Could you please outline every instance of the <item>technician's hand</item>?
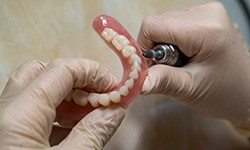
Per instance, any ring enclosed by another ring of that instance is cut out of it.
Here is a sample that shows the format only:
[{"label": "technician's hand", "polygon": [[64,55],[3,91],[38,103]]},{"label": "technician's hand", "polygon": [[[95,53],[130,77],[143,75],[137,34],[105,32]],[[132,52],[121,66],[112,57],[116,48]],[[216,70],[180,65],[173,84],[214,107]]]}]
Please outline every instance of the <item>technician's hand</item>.
[{"label": "technician's hand", "polygon": [[[27,150],[32,149],[50,149],[49,139],[52,129],[52,125],[56,116],[56,108],[73,88],[91,88],[92,90],[103,91],[108,90],[116,85],[116,81],[112,75],[102,66],[96,62],[82,59],[59,59],[50,63],[46,67],[42,63],[36,61],[22,65],[17,70],[10,78],[0,98],[0,149],[23,149]],[[78,123],[71,131],[67,137],[58,145],[51,148],[53,149],[102,149],[117,129],[124,117],[125,111],[120,106],[112,106],[107,108],[99,108],[93,111],[81,120]]]},{"label": "technician's hand", "polygon": [[144,19],[138,38],[138,43],[144,51],[150,49],[157,43],[169,43],[178,46],[183,52],[187,56],[191,58],[186,66],[179,68],[163,65],[155,65],[149,68],[149,74],[144,84],[142,93],[147,94],[151,94],[158,93],[165,94],[199,111],[209,115],[224,118],[229,120],[236,125],[243,128],[250,129],[250,59],[248,49],[242,38],[239,34],[236,27],[231,21],[224,7],[218,2],[191,7],[176,11],[167,12],[150,16]]}]

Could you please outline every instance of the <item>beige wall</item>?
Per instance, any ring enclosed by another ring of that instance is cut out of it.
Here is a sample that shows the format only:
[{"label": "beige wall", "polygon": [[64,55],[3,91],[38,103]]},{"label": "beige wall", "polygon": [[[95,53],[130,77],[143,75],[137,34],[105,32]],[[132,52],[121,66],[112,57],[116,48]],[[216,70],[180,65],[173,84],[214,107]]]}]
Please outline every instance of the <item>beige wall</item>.
[{"label": "beige wall", "polygon": [[[186,1],[176,0],[174,3],[169,0],[145,0],[141,1],[127,0],[55,0],[1,0],[0,3],[0,83],[0,89],[2,89],[10,73],[20,64],[24,62],[36,59],[48,61],[58,57],[81,57],[94,59],[108,66],[111,70],[120,69],[119,63],[112,63],[120,61],[115,57],[110,57],[114,55],[101,40],[94,31],[91,26],[93,18],[101,14],[105,14],[110,15],[118,19],[136,39],[142,18],[146,15],[165,10],[176,8],[193,3],[201,3],[201,0],[190,0]],[[121,76],[121,70],[114,72],[118,78]]]},{"label": "beige wall", "polygon": [[[192,4],[202,3],[210,0],[142,0],[140,1],[132,0],[41,0],[0,0],[0,89],[2,90],[10,75],[18,65],[24,62],[36,59],[48,61],[58,57],[77,57],[88,58],[96,60],[107,66],[113,72],[117,78],[121,78],[122,72],[119,60],[107,46],[102,41],[93,30],[91,26],[93,18],[101,14],[111,15],[119,20],[135,38],[139,30],[141,21],[144,16],[158,12],[173,9]],[[122,125],[118,132],[108,145],[106,149],[126,150],[141,149],[210,149],[218,148],[223,149],[244,149],[246,145],[246,140],[241,137],[235,132],[225,123],[220,120],[209,118],[193,112],[183,106],[168,100],[164,96],[155,95],[151,96],[140,96],[135,104],[129,111],[125,121]]]}]

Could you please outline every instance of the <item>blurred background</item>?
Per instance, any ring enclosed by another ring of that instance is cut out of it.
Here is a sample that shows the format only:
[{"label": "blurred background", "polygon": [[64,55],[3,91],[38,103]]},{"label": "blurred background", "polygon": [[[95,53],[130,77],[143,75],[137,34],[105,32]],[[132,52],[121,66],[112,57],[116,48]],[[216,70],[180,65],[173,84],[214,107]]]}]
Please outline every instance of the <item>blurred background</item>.
[{"label": "blurred background", "polygon": [[[177,9],[185,6],[209,2],[211,0],[145,0],[141,1],[129,0],[52,0],[0,0],[0,90],[2,91],[11,73],[21,64],[28,61],[35,60],[50,61],[56,58],[71,58],[78,57],[92,59],[97,61],[108,67],[118,79],[121,79],[122,73],[122,67],[118,58],[104,43],[94,31],[91,25],[94,18],[101,14],[105,14],[115,17],[130,33],[136,39],[143,17],[152,14],[173,9]],[[247,140],[233,129],[227,121],[219,119],[207,117],[173,101],[162,95],[152,95],[148,96],[139,96],[132,107],[128,111],[126,118],[117,132],[105,148],[107,150],[188,150],[205,150],[218,149],[223,150],[238,149],[249,149],[249,144]],[[222,0],[232,18],[238,25],[240,31],[248,43],[250,43],[250,18],[249,16],[250,0]]]}]

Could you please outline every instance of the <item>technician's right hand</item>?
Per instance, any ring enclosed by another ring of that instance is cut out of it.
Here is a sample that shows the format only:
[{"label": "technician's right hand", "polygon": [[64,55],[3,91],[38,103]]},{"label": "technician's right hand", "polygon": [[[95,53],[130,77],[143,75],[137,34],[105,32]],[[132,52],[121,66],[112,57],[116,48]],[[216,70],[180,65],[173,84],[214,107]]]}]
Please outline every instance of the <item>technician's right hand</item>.
[{"label": "technician's right hand", "polygon": [[210,115],[227,119],[235,125],[244,129],[250,129],[250,59],[248,49],[237,29],[231,21],[224,7],[217,1],[212,3],[195,6],[175,11],[167,12],[150,16],[144,19],[138,38],[138,42],[142,50],[149,50],[158,43],[169,43],[178,46],[186,56],[190,57],[189,62],[184,67],[178,68],[165,65],[155,65],[150,67],[148,76],[145,80],[142,93],[145,94],[164,94],[183,103],[200,112]]}]

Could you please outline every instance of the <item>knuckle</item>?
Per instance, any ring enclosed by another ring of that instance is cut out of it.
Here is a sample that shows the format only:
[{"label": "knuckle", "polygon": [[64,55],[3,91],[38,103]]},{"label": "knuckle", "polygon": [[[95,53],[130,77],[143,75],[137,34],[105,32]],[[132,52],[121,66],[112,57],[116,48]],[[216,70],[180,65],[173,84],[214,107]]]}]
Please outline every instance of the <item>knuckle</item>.
[{"label": "knuckle", "polygon": [[61,58],[57,58],[55,59],[49,64],[50,66],[58,68],[57,70],[66,70],[64,69],[68,70],[72,70],[70,69],[71,67],[69,66],[72,66],[72,60],[71,59]]},{"label": "knuckle", "polygon": [[43,67],[41,64],[41,62],[35,61],[31,61],[24,63],[19,66],[18,69],[18,70],[20,69],[23,70],[21,69],[32,68],[39,68]]},{"label": "knuckle", "polygon": [[216,13],[217,15],[218,16],[223,17],[228,16],[228,15],[227,11],[225,7],[221,2],[217,1],[213,2],[212,2],[208,4],[208,9],[210,9],[210,11]]},{"label": "knuckle", "polygon": [[18,80],[22,82],[25,82],[26,83],[30,81],[35,78],[35,76],[39,74],[45,66],[41,63],[43,62],[35,61],[29,61],[31,62],[27,62],[20,65],[13,74],[12,77],[13,77]]},{"label": "knuckle", "polygon": [[201,31],[206,32],[207,35],[224,35],[224,33],[226,33],[230,26],[229,25],[231,22],[228,21],[228,16],[224,16],[226,15],[221,13],[216,13],[219,15],[217,17],[211,18],[211,17],[206,19],[202,22],[198,24],[198,28],[200,32]]},{"label": "knuckle", "polygon": [[147,16],[143,18],[141,28],[142,30],[146,30],[146,31],[151,27],[153,22],[154,22],[154,17],[152,16]]},{"label": "knuckle", "polygon": [[142,50],[146,50],[147,49],[150,42],[152,38],[152,36],[156,31],[155,27],[155,23],[157,23],[156,18],[156,16],[147,16],[143,18],[139,34],[138,33],[137,41],[140,46],[140,47]]},{"label": "knuckle", "polygon": [[61,58],[57,58],[55,59],[51,62],[48,64],[48,68],[50,71],[55,73],[56,74],[72,72],[72,67],[73,67],[71,63],[73,63],[68,60],[69,59]]},{"label": "knuckle", "polygon": [[58,66],[65,65],[65,59],[61,58],[57,58],[50,63],[53,65]]},{"label": "knuckle", "polygon": [[81,69],[86,70],[90,71],[90,72],[94,70],[98,70],[100,66],[101,65],[97,62],[92,60],[86,59],[76,58],[72,59],[62,58],[58,58],[54,60],[50,63],[50,66],[53,66],[59,68],[67,69],[71,70],[73,68],[83,70]]},{"label": "knuckle", "polygon": [[223,31],[224,33],[225,27],[222,23],[217,21],[218,20],[211,20],[209,21],[204,23],[200,25],[200,29],[198,30],[206,32],[207,35],[212,35],[210,34],[214,35],[221,34]]},{"label": "knuckle", "polygon": [[225,10],[225,9],[224,5],[220,2],[219,1],[215,1],[210,3],[212,8],[216,9],[217,10]]}]

